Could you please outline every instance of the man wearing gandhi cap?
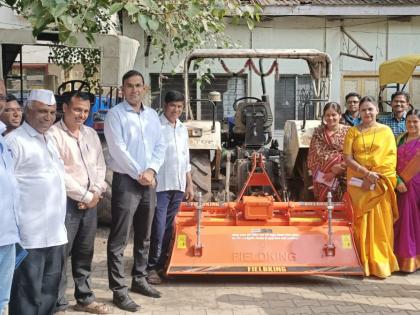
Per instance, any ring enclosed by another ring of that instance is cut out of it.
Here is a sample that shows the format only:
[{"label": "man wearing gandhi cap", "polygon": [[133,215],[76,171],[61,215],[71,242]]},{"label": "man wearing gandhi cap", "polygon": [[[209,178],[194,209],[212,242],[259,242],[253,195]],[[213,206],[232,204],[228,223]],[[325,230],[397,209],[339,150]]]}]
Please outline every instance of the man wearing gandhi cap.
[{"label": "man wearing gandhi cap", "polygon": [[64,168],[53,139],[47,132],[54,122],[56,115],[56,104],[53,92],[46,90],[32,90],[25,108],[25,121],[22,126],[13,131],[6,136],[6,141],[12,153],[16,177],[20,193],[20,206],[17,212],[17,218],[21,241],[21,245],[28,251],[28,255],[14,274],[9,309],[10,315],[43,314],[52,314],[56,303],[62,266],[64,262],[64,246],[67,242],[67,234],[65,226],[66,200],[66,195],[64,183]]}]

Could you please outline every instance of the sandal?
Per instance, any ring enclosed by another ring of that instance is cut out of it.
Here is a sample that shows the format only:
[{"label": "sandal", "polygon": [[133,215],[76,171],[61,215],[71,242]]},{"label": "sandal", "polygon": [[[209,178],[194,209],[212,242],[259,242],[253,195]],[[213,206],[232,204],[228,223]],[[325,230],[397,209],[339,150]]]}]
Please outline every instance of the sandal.
[{"label": "sandal", "polygon": [[95,314],[109,314],[109,309],[107,305],[98,303],[94,301],[94,302],[91,303],[87,305],[82,305],[78,303],[74,306],[74,309],[77,311],[90,313]]}]

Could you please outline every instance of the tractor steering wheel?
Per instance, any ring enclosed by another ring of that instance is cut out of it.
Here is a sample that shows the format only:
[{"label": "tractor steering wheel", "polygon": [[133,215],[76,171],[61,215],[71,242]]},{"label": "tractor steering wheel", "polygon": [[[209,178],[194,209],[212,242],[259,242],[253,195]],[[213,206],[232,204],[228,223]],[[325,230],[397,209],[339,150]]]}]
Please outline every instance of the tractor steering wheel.
[{"label": "tractor steering wheel", "polygon": [[[58,95],[62,95],[66,92],[81,91],[90,92],[90,88],[89,84],[85,81],[79,80],[72,80],[64,82],[58,87],[57,92]],[[70,90],[66,89],[70,86]],[[79,85],[77,88],[75,87],[78,85]]]},{"label": "tractor steering wheel", "polygon": [[262,100],[258,98],[254,97],[250,97],[247,96],[243,97],[242,97],[235,100],[233,104],[233,108],[236,112],[237,108],[237,103],[240,101],[247,99],[251,99],[256,101],[257,102],[262,102]]}]

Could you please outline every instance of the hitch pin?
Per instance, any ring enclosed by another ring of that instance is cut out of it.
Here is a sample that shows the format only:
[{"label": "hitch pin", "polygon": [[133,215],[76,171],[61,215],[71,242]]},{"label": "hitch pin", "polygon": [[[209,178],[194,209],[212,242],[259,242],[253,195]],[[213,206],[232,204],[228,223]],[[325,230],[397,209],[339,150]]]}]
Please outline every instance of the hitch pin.
[{"label": "hitch pin", "polygon": [[332,212],[334,208],[332,200],[332,195],[330,190],[327,195],[327,199],[328,221],[328,240],[327,244],[324,245],[324,252],[326,256],[335,256],[335,246],[333,243],[332,238],[333,234],[332,229]]},{"label": "hitch pin", "polygon": [[201,219],[203,206],[202,201],[202,192],[198,192],[198,200],[196,216],[197,225],[196,232],[196,243],[194,247],[194,256],[202,256],[202,252],[201,235]]}]

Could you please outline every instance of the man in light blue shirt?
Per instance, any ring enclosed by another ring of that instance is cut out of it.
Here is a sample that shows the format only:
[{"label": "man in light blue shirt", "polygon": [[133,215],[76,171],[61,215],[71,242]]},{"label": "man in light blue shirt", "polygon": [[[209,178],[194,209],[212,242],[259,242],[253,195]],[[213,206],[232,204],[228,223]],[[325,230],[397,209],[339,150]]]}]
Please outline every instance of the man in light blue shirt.
[{"label": "man in light blue shirt", "polygon": [[158,173],[157,178],[157,204],[153,221],[148,267],[148,282],[152,284],[160,284],[161,280],[158,272],[163,269],[169,254],[170,243],[172,236],[174,218],[184,197],[190,202],[194,196],[191,174],[191,168],[189,154],[189,144],[188,129],[179,119],[184,107],[184,95],[177,91],[169,91],[165,96],[164,113],[159,117],[162,125],[162,133],[167,145],[165,156],[165,161]]},{"label": "man in light blue shirt", "polygon": [[131,291],[155,298],[160,297],[160,292],[150,286],[146,280],[151,228],[156,203],[155,178],[163,162],[166,147],[161,134],[160,120],[156,112],[143,104],[143,99],[147,91],[143,77],[138,71],[130,70],[122,78],[122,89],[125,100],[114,107],[107,113],[104,127],[104,131],[109,151],[108,165],[113,171],[111,210],[112,220],[107,249],[109,287],[113,292],[113,303],[121,309],[132,312],[138,311],[139,307],[128,295],[124,277],[124,268],[123,253],[127,244],[132,224],[134,228],[134,262],[132,272],[132,280]]},{"label": "man in light blue shirt", "polygon": [[[0,297],[0,315],[2,315],[4,307],[8,304],[13,274],[15,266],[15,243],[19,243],[19,234],[17,225],[16,214],[18,202],[17,189],[17,185],[13,170],[13,164],[12,157],[4,140],[2,134],[6,129],[6,125],[0,121],[0,190],[1,194],[0,211]],[[6,103],[6,96],[4,82],[0,79],[0,116],[4,110]]]}]

